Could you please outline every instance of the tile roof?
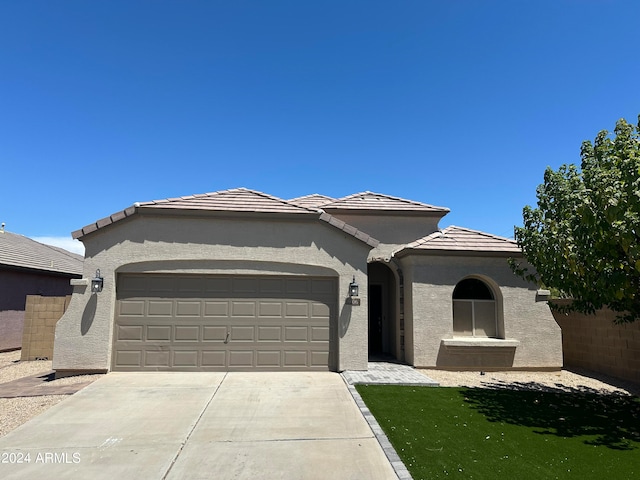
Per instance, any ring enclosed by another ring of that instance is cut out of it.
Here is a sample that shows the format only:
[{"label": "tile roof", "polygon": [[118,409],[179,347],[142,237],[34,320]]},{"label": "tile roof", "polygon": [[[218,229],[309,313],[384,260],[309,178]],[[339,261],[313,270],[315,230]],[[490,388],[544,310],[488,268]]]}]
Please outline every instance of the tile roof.
[{"label": "tile roof", "polygon": [[98,221],[72,233],[73,238],[80,238],[103,227],[135,214],[138,210],[155,209],[168,209],[225,212],[290,214],[314,216],[374,247],[380,244],[377,240],[316,208],[297,205],[292,202],[260,192],[244,188],[237,188],[204,194],[138,203],[129,208]]},{"label": "tile roof", "polygon": [[290,202],[300,206],[315,208],[321,207],[324,204],[335,201],[336,199],[324,195],[318,194],[313,194],[309,195],[303,196],[288,200]]},{"label": "tile roof", "polygon": [[392,196],[366,191],[347,196],[321,206],[322,210],[345,210],[374,211],[378,212],[383,211],[402,212],[437,213],[443,215],[449,212],[448,208],[435,206],[419,202]]},{"label": "tile roof", "polygon": [[244,188],[237,188],[216,192],[144,202],[137,202],[133,206],[98,221],[72,233],[73,238],[79,238],[100,228],[123,219],[136,213],[137,209],[168,209],[227,212],[305,214],[318,214],[318,210],[292,204],[283,199],[260,192]]},{"label": "tile roof", "polygon": [[260,192],[244,188],[237,188],[210,193],[138,203],[134,206],[150,208],[202,210],[241,212],[278,213],[291,213],[301,214],[316,213],[316,210],[296,205],[283,199]]},{"label": "tile roof", "polygon": [[6,231],[0,233],[0,265],[52,272],[77,275],[81,275],[83,270],[83,257],[60,248],[43,244],[24,236]]},{"label": "tile roof", "polygon": [[516,241],[506,238],[479,231],[456,226],[451,226],[429,235],[404,246],[397,252],[410,250],[442,252],[443,251],[477,252],[488,253],[486,252],[507,253],[516,255],[522,253]]}]

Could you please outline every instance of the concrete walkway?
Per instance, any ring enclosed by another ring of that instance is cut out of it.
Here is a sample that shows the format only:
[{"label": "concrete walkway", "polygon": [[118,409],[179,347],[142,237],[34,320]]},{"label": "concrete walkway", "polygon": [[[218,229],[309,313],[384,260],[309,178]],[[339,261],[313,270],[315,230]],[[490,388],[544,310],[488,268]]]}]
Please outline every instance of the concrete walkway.
[{"label": "concrete walkway", "polygon": [[52,395],[71,395],[81,390],[96,380],[89,380],[85,382],[66,384],[62,384],[59,382],[52,382],[55,377],[55,371],[47,372],[22,378],[0,384],[0,398],[7,398],[28,397]]},{"label": "concrete walkway", "polygon": [[398,478],[378,441],[356,405],[340,375],[328,372],[298,373],[111,373],[0,439],[0,457],[8,462],[0,464],[0,478],[61,478],[228,479],[394,479]]},{"label": "concrete walkway", "polygon": [[368,371],[344,371],[342,374],[346,382],[351,385],[360,384],[408,385],[439,386],[437,382],[409,365],[386,361],[368,362]]}]

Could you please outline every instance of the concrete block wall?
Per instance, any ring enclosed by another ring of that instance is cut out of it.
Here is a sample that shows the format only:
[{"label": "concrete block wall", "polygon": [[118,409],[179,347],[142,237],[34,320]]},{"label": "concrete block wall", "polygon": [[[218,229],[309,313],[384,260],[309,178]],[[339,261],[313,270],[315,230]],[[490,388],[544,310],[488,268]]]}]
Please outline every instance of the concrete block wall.
[{"label": "concrete block wall", "polygon": [[53,357],[53,350],[55,334],[55,326],[66,310],[70,302],[71,296],[57,297],[48,297],[36,295],[27,295],[26,300],[22,344],[21,361],[27,361],[41,359],[51,360]]},{"label": "concrete block wall", "polygon": [[[576,367],[583,368],[640,384],[640,320],[630,324],[617,325],[613,323],[616,314],[608,309],[599,310],[595,315],[586,315],[574,312],[566,314],[554,310],[553,314],[562,331],[564,363],[565,367]],[[560,304],[569,302],[563,300],[555,302]]]}]

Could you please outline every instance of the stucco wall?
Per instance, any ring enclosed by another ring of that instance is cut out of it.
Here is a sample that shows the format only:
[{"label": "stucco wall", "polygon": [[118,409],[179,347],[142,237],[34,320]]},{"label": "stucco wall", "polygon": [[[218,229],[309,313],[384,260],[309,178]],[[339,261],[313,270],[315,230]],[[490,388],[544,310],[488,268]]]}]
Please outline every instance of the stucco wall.
[{"label": "stucco wall", "polygon": [[[86,236],[82,240],[86,247],[84,273],[87,285],[76,285],[68,311],[57,324],[53,368],[57,370],[110,370],[113,327],[116,301],[115,280],[117,274],[123,272],[298,275],[330,276],[339,278],[338,310],[339,316],[333,329],[337,348],[332,359],[334,370],[367,369],[367,344],[366,261],[370,246],[319,220],[273,218],[269,221],[256,218],[200,217],[139,214]],[[360,285],[362,305],[353,307],[345,304],[349,284],[354,276]],[[105,280],[102,293],[92,295],[88,283],[98,268]]]},{"label": "stucco wall", "polygon": [[414,215],[386,215],[382,212],[378,212],[374,215],[370,214],[349,214],[337,212],[330,212],[333,216],[362,231],[365,232],[382,243],[398,245],[409,243],[428,235],[438,230],[438,222],[441,217],[422,217]]},{"label": "stucco wall", "polygon": [[[492,257],[412,255],[401,258],[405,279],[405,338],[408,361],[418,367],[457,369],[560,369],[562,365],[562,349],[560,328],[555,321],[546,302],[537,301],[535,286],[528,284],[514,275],[509,268],[506,258]],[[479,277],[492,287],[496,295],[499,325],[504,339],[518,342],[516,347],[513,342],[467,342],[466,346],[452,345],[442,340],[454,339],[452,294],[456,284],[467,276]]]}]

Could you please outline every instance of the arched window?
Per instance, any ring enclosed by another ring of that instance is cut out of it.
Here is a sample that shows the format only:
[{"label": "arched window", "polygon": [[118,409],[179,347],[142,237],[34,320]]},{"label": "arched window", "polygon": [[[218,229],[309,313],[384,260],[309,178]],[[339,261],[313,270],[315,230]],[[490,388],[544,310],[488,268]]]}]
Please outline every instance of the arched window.
[{"label": "arched window", "polygon": [[483,281],[476,278],[467,278],[457,284],[453,292],[453,326],[454,334],[458,336],[489,337],[498,338],[496,301],[493,292]]}]

